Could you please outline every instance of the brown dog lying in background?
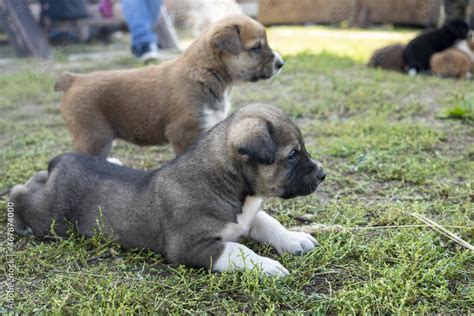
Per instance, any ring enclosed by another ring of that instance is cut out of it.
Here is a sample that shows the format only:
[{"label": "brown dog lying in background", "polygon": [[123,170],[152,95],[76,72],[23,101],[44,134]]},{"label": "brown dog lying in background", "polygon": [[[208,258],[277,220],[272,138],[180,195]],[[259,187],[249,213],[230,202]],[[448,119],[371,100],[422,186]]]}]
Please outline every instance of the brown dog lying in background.
[{"label": "brown dog lying in background", "polygon": [[472,73],[474,69],[474,40],[465,40],[458,42],[455,46],[433,55],[430,60],[430,66],[433,74],[445,77],[456,77],[468,79],[472,77]]},{"label": "brown dog lying in background", "polygon": [[377,68],[381,68],[394,71],[403,72],[405,66],[403,56],[403,51],[405,46],[401,44],[394,44],[379,49],[374,52],[368,64],[369,67]]},{"label": "brown dog lying in background", "polygon": [[226,117],[230,109],[229,94],[232,83],[240,81],[255,81],[269,78],[276,74],[284,64],[280,56],[269,47],[264,27],[258,22],[244,15],[237,15],[224,18],[207,29],[181,56],[159,65],[129,70],[98,71],[83,75],[65,73],[57,80],[55,91],[64,91],[61,106],[61,113],[73,138],[73,147],[75,151],[105,157],[109,154],[113,140],[119,138],[140,145],[156,145],[170,142],[176,154],[180,154],[203,132],[209,129]]}]

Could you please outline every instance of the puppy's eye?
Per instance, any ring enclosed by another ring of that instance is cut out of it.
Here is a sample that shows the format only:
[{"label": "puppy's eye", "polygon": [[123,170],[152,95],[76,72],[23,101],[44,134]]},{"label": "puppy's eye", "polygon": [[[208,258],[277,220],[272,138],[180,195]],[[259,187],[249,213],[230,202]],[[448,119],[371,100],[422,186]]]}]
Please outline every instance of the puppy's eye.
[{"label": "puppy's eye", "polygon": [[261,43],[259,43],[257,44],[250,49],[251,52],[255,54],[259,54],[261,51],[262,47]]},{"label": "puppy's eye", "polygon": [[293,161],[297,158],[298,152],[296,150],[292,150],[287,157],[288,162],[289,161]]}]

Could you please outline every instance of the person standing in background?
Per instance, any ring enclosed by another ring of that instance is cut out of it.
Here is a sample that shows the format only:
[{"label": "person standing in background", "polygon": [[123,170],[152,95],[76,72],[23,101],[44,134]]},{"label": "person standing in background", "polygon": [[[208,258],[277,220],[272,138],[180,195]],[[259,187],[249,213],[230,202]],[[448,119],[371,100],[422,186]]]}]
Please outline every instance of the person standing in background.
[{"label": "person standing in background", "polygon": [[155,31],[155,28],[158,22],[162,0],[121,0],[123,10],[123,14],[127,23],[132,38],[131,49],[133,54],[143,62],[146,63],[158,59],[158,43],[159,39]]}]

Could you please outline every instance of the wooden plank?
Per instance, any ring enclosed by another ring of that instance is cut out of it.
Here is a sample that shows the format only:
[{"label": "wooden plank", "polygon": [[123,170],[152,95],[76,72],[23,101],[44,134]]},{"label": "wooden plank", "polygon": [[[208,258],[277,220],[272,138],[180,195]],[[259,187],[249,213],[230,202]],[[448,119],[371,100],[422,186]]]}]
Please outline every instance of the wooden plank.
[{"label": "wooden plank", "polygon": [[48,58],[50,53],[49,44],[47,38],[33,17],[27,5],[21,0],[0,0],[0,17],[2,21],[2,24],[8,36],[10,43],[13,47],[17,56],[32,56],[44,58]]},{"label": "wooden plank", "polygon": [[258,20],[264,24],[298,24],[315,22],[320,23],[336,23],[348,19],[351,9],[353,0],[334,0],[330,1],[324,0],[300,0],[296,1],[292,0],[260,0],[259,7]]},{"label": "wooden plank", "polygon": [[440,0],[335,0],[331,1],[321,0],[261,0],[259,3],[259,12],[258,19],[265,24],[290,24],[317,23],[330,24],[348,20],[354,25],[364,26],[373,23],[417,24],[422,25],[435,25],[438,19],[440,8]]},{"label": "wooden plank", "polygon": [[441,2],[440,0],[386,0],[382,1],[378,0],[360,0],[360,9],[366,12],[368,23],[383,23],[406,24],[415,24],[427,26],[432,25],[436,25],[439,17]]}]

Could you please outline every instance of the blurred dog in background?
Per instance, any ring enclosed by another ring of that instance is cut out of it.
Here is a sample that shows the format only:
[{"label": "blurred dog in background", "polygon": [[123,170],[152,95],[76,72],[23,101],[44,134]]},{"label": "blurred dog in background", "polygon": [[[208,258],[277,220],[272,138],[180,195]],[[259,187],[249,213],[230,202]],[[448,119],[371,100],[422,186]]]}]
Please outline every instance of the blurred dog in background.
[{"label": "blurred dog in background", "polygon": [[374,68],[381,68],[394,71],[402,72],[405,67],[403,56],[403,52],[405,47],[403,44],[393,44],[379,49],[374,52],[368,63],[368,66]]},{"label": "blurred dog in background", "polygon": [[438,53],[436,53],[431,57],[430,66],[433,74],[445,77],[456,77],[468,79],[472,78],[472,73],[474,69],[474,40],[465,40],[459,42],[453,47]]},{"label": "blurred dog in background", "polygon": [[424,32],[420,35],[416,37],[407,44],[403,52],[404,63],[410,75],[415,75],[419,72],[430,71],[430,60],[432,55],[451,47],[456,41],[466,39],[469,32],[469,26],[464,20],[456,19],[446,23],[444,26],[439,29],[432,29]]}]

